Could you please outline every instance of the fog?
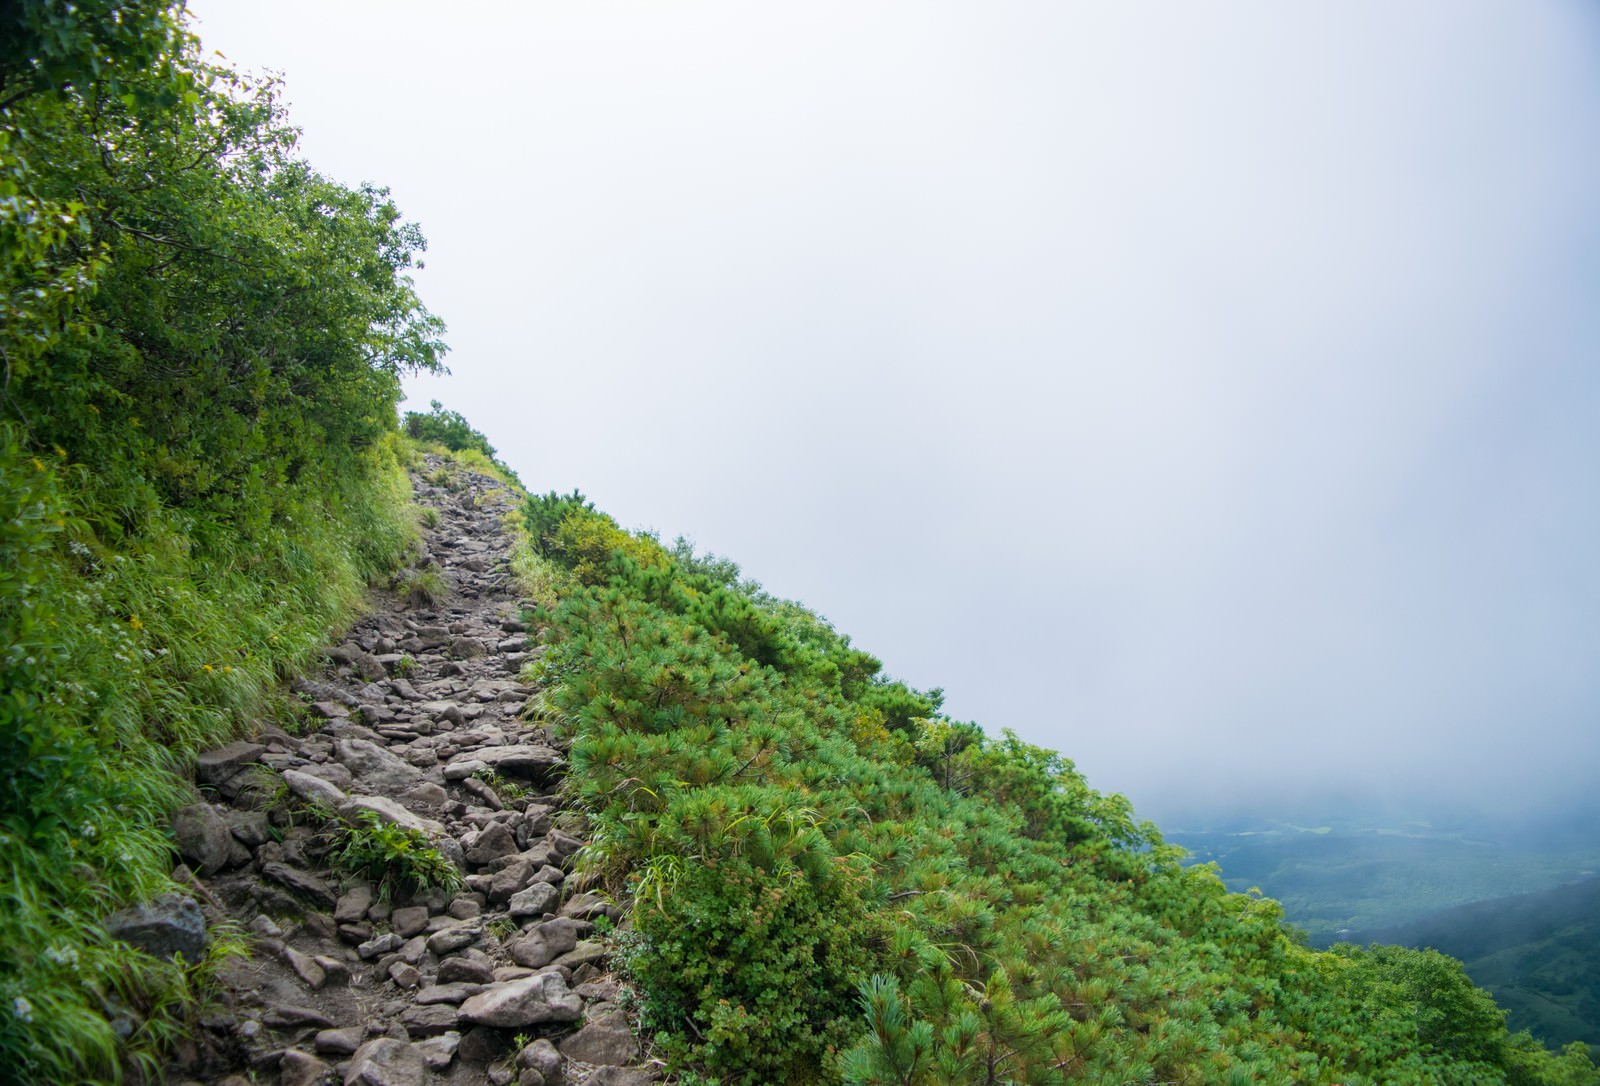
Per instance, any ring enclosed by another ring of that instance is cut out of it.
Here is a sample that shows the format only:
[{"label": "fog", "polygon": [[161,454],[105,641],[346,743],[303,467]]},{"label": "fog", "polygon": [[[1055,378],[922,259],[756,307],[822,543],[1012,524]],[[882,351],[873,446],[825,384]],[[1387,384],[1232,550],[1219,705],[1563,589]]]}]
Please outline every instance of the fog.
[{"label": "fog", "polygon": [[943,687],[949,713],[1064,752],[1098,789],[1123,792],[1157,820],[1205,807],[1276,807],[1318,799],[1536,818],[1586,795],[1600,757],[1600,358],[1600,18],[1579,0],[1297,6],[1257,2],[1091,5],[919,2],[471,4],[199,0],[190,5],[205,43],[244,67],[281,69],[308,159],[338,180],[383,182],[432,243],[419,288],[450,329],[452,377],[410,381],[411,410],[438,398],[485,432],[532,490],[581,489],[622,522],[732,558],[773,593],[805,601],[915,687]]}]

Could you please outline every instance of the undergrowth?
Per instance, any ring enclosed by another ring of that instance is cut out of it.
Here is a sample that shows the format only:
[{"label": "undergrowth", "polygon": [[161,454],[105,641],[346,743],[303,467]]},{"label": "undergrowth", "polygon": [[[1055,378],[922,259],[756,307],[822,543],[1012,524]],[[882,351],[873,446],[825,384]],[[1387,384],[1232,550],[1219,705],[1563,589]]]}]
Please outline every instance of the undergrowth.
[{"label": "undergrowth", "polygon": [[200,999],[202,974],[111,944],[101,923],[109,912],[174,889],[168,813],[196,795],[188,779],[193,756],[285,711],[273,691],[360,607],[366,586],[396,569],[419,533],[402,467],[397,408],[402,373],[440,369],[442,325],[422,307],[406,274],[425,242],[379,189],[334,184],[298,158],[274,80],[246,77],[202,56],[177,3],[81,4],[65,15],[49,0],[16,0],[0,67],[0,366],[0,874],[0,1077],[45,1084],[154,1079],[167,1045]]},{"label": "undergrowth", "polygon": [[396,891],[412,892],[428,888],[437,888],[453,893],[462,887],[461,873],[438,849],[425,833],[386,821],[372,811],[359,811],[354,821],[335,820],[330,823],[327,859],[331,866],[372,881],[381,901],[389,901]]}]

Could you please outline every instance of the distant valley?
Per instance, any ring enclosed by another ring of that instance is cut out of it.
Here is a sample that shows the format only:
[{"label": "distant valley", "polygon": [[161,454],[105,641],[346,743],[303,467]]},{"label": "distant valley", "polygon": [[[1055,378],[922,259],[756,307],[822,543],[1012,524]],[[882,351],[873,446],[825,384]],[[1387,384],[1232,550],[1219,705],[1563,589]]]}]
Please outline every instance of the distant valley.
[{"label": "distant valley", "polygon": [[1436,949],[1462,960],[1474,982],[1494,993],[1497,1002],[1509,1012],[1511,1029],[1527,1029],[1541,1038],[1558,1043],[1579,1039],[1600,1051],[1600,877],[1543,891],[1458,906],[1409,924],[1362,932],[1350,941],[1361,943],[1378,942]]},{"label": "distant valley", "polygon": [[1322,817],[1281,820],[1238,818],[1190,819],[1199,829],[1171,829],[1164,838],[1191,851],[1193,863],[1216,862],[1229,889],[1243,892],[1255,887],[1284,905],[1286,919],[1319,948],[1341,941],[1430,947],[1461,959],[1475,983],[1490,990],[1509,1013],[1512,1029],[1527,1029],[1552,1045],[1577,1040],[1600,1046],[1600,838],[1586,812],[1558,826],[1509,826],[1483,818],[1444,825],[1403,818]]}]

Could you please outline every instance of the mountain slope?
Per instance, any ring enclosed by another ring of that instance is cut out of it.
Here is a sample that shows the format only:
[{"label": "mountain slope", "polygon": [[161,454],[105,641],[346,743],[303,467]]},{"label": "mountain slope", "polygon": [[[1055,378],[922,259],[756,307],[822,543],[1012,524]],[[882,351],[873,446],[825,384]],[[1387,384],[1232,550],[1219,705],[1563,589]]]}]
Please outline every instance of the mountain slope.
[{"label": "mountain slope", "polygon": [[588,872],[633,908],[623,957],[644,998],[642,1015],[676,1068],[726,1083],[1257,1082],[1379,1083],[1596,1081],[1586,1054],[1553,1055],[1505,1031],[1500,1010],[1444,955],[1396,948],[1309,951],[1284,932],[1281,906],[1256,894],[1230,894],[1211,868],[1191,868],[1118,796],[1095,793],[1062,756],[941,716],[938,693],[907,689],[816,614],[740,580],[734,564],[626,532],[579,495],[547,495],[524,506],[532,552],[525,559],[561,600],[539,616],[550,648],[540,664],[544,719],[572,739],[570,787],[598,826]]}]

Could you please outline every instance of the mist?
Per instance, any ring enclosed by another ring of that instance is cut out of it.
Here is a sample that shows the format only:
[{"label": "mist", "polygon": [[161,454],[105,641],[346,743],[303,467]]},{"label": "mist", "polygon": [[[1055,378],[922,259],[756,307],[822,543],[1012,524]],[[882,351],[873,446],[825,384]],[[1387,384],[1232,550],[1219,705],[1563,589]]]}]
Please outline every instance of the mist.
[{"label": "mist", "polygon": [[204,43],[245,67],[281,69],[308,159],[335,179],[384,183],[431,240],[421,294],[450,327],[452,377],[410,381],[408,409],[439,399],[483,431],[532,490],[580,488],[623,523],[735,559],[773,594],[804,601],[917,688],[943,687],[948,713],[1062,752],[1099,790],[1125,792],[1146,817],[1319,803],[1490,813],[1513,821],[1570,816],[1600,763],[1600,495],[1591,478],[1600,450],[1600,33],[1593,7],[1574,2],[1351,4],[1319,11],[1248,2],[1090,8],[1039,3],[475,4],[445,18],[436,4],[198,1],[189,5]]}]

